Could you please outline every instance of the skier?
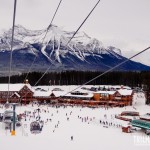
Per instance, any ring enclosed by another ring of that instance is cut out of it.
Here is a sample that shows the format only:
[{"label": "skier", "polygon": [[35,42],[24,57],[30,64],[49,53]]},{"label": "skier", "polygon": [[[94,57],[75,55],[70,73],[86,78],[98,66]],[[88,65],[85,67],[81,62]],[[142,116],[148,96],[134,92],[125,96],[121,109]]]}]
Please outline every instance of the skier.
[{"label": "skier", "polygon": [[71,142],[73,140],[73,136],[71,136]]}]

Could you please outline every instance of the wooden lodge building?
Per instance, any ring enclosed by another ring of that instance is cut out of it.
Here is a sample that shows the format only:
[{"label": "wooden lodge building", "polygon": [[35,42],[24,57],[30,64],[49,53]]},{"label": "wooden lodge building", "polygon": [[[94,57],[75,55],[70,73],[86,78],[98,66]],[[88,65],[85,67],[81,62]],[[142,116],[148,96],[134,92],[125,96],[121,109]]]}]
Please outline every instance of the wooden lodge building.
[{"label": "wooden lodge building", "polygon": [[84,92],[75,91],[75,92],[68,93],[62,90],[56,91],[47,90],[47,91],[43,89],[39,90],[41,89],[36,89],[34,93],[33,97],[39,101],[45,101],[49,102],[51,101],[55,101],[59,100],[64,102],[65,100],[67,103],[67,100],[81,101],[86,100],[93,100],[93,95],[92,93]]},{"label": "wooden lodge building", "polygon": [[8,90],[8,84],[0,84],[0,103],[5,103],[7,100],[7,98],[9,102],[25,102],[33,100],[33,95],[34,93],[31,86],[29,85],[31,84],[24,84],[20,83],[18,84],[9,84],[9,93]]},{"label": "wooden lodge building", "polygon": [[128,89],[119,89],[111,91],[111,90],[95,91],[97,92],[93,91],[80,89],[78,91],[74,91],[70,93],[59,88],[51,89],[54,87],[46,86],[48,88],[46,89],[39,87],[31,87],[31,85],[27,83],[25,84],[21,83],[19,84],[10,84],[9,87],[9,98],[8,95],[8,84],[0,84],[0,103],[5,103],[8,98],[9,102],[17,102],[28,103],[32,101],[37,101],[42,102],[46,101],[47,102],[58,101],[64,103],[83,104],[103,105],[118,106],[123,106],[132,105],[133,91],[134,90]]},{"label": "wooden lodge building", "polygon": [[58,100],[63,103],[69,103],[78,104],[91,103],[99,105],[106,105],[119,106],[123,106],[132,105],[133,91],[134,90],[128,89],[121,89],[114,91],[100,91],[94,92],[81,90],[68,93],[62,90],[50,90],[38,89],[40,90],[36,90],[33,96],[36,99],[40,101],[41,101],[45,100],[49,102],[52,101],[56,101]]},{"label": "wooden lodge building", "polygon": [[124,89],[120,89],[116,91],[98,91],[94,93],[94,100],[99,101],[100,103],[105,105],[106,104],[110,105],[123,106],[132,105],[133,93],[134,95],[133,90]]}]

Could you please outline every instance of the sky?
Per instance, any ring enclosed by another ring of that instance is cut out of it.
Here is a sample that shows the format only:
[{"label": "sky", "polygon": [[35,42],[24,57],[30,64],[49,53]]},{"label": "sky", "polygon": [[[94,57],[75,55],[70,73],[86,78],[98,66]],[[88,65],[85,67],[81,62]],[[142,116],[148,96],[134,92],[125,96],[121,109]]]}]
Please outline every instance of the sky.
[{"label": "sky", "polygon": [[[129,57],[142,50],[150,46],[150,0],[102,0],[92,14],[80,30],[86,32],[90,36],[99,40],[106,46],[113,46],[121,49],[124,56]],[[28,29],[43,29],[47,27],[50,23],[57,6],[60,0],[17,0],[16,23],[22,25]],[[62,0],[60,8],[53,22],[53,24],[63,28],[65,30],[71,31],[75,31],[79,26],[87,15],[91,10],[98,0]],[[14,0],[0,0],[0,30],[5,29],[12,27],[13,9],[13,4]],[[133,59],[139,61],[145,64],[150,65],[150,50]]]}]

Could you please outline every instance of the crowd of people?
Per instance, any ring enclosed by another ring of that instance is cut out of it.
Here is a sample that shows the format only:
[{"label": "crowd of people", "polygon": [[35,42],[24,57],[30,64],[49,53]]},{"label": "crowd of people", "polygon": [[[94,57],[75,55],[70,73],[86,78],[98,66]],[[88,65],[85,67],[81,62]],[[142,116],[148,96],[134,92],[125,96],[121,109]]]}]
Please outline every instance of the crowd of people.
[{"label": "crowd of people", "polygon": [[[104,127],[108,127],[112,126],[117,127],[121,127],[121,124],[117,123],[115,123],[114,118],[114,116],[108,116],[108,114],[107,113],[102,116],[104,117],[100,116],[101,117],[97,118],[94,116],[89,115],[85,116],[81,115],[84,110],[84,106],[78,106],[70,105],[72,106],[62,105],[40,105],[35,103],[34,105],[33,103],[30,105],[26,105],[26,108],[22,114],[21,112],[18,116],[20,119],[23,125],[24,128],[25,126],[25,130],[27,130],[29,126],[27,125],[30,121],[30,124],[33,123],[31,128],[31,125],[30,127],[30,131],[33,130],[35,130],[35,132],[31,132],[35,134],[40,133],[42,132],[45,126],[49,126],[50,125],[49,131],[53,131],[51,132],[54,133],[60,128],[63,123],[59,117],[62,112],[61,110],[60,112],[60,108],[63,109],[64,117],[64,118],[68,123],[75,115],[77,118],[77,119],[81,120],[81,123],[94,124],[99,122],[99,125],[101,125]],[[68,107],[70,108],[77,107],[79,110],[78,115],[76,112],[72,112],[75,110],[73,109],[67,109]],[[104,106],[100,108],[99,107],[99,112],[102,109],[108,110],[112,108],[110,107],[111,108]],[[73,136],[70,132],[70,138],[72,142],[73,140]],[[93,110],[97,108],[95,108],[88,108]],[[35,124],[32,122],[36,122],[38,123],[36,124]],[[3,107],[4,106],[0,106],[2,109]],[[36,131],[40,131],[41,132],[36,132]]]}]

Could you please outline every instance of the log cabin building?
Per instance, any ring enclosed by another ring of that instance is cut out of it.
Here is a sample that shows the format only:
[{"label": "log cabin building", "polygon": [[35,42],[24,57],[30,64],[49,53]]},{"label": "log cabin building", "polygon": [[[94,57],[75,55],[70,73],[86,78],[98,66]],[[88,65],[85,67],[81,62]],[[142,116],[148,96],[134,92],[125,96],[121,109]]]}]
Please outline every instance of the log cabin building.
[{"label": "log cabin building", "polygon": [[5,103],[7,100],[7,96],[10,103],[11,102],[17,102],[28,103],[32,101],[36,101],[43,102],[45,101],[48,102],[60,100],[64,102],[71,101],[74,103],[79,103],[83,104],[83,102],[90,103],[92,103],[100,105],[104,105],[123,106],[132,105],[133,90],[129,89],[105,90],[101,91],[93,91],[80,89],[77,91],[75,91],[68,93],[67,90],[65,91],[61,89],[52,87],[53,86],[37,87],[31,87],[31,85],[27,83],[21,83],[19,84],[10,84],[9,87],[9,97],[8,94],[8,84],[0,84],[0,103]]},{"label": "log cabin building", "polygon": [[133,90],[124,89],[120,89],[116,91],[99,91],[95,92],[93,98],[95,99],[93,100],[99,101],[101,104],[106,105],[104,104],[110,105],[123,106],[132,105],[133,93],[134,95]]},{"label": "log cabin building", "polygon": [[33,96],[34,98],[41,102],[45,101],[50,102],[56,100],[64,100],[62,99],[66,100],[66,101],[71,99],[72,100],[78,101],[81,100],[81,101],[84,100],[93,100],[93,94],[91,93],[83,92],[85,93],[78,91],[77,91],[69,93],[65,91],[61,90],[56,90],[56,91],[54,90],[50,91],[52,90],[36,89]]},{"label": "log cabin building", "polygon": [[46,101],[50,102],[52,101],[56,101],[58,100],[64,102],[62,103],[68,102],[79,103],[83,104],[84,101],[91,103],[91,102],[94,103],[102,105],[123,106],[131,105],[132,103],[133,90],[129,89],[125,89],[120,87],[119,89],[109,90],[98,91],[96,92],[88,90],[79,89],[78,91],[74,91],[69,93],[68,92],[61,89],[55,88],[55,91],[52,86],[51,88],[49,85],[49,87],[45,87],[35,88],[34,97],[36,99],[41,102]]},{"label": "log cabin building", "polygon": [[9,84],[9,93],[8,90],[8,84],[0,84],[0,103],[4,103],[8,100],[10,102],[20,102],[27,103],[32,100],[33,100],[33,93],[34,93],[30,84],[26,84],[21,83],[17,84]]},{"label": "log cabin building", "polygon": [[133,90],[121,89],[117,91],[114,93],[114,99],[116,102],[120,102],[124,103],[125,106],[130,105],[132,105],[133,94],[134,94]]}]

